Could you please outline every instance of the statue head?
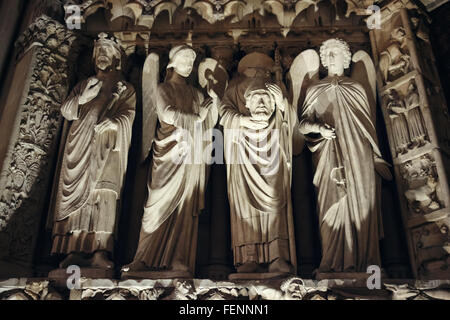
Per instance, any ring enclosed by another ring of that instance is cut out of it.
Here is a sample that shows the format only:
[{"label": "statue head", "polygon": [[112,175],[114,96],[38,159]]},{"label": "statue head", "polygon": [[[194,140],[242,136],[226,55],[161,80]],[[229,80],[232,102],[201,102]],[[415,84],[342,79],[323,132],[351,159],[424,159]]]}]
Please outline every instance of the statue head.
[{"label": "statue head", "polygon": [[320,55],[323,66],[328,69],[328,75],[334,75],[339,76],[343,75],[345,69],[347,69],[350,65],[351,57],[351,53],[348,44],[344,41],[340,39],[330,39],[323,42],[320,48]]},{"label": "statue head", "polygon": [[408,94],[410,94],[416,91],[416,86],[414,80],[412,81],[408,84]]},{"label": "statue head", "polygon": [[114,66],[116,70],[121,70],[122,55],[122,51],[119,40],[114,38],[115,37],[108,38],[108,35],[105,33],[99,33],[99,39],[95,41],[93,56],[96,68],[100,70],[105,71],[110,68],[114,68]]},{"label": "statue head", "polygon": [[395,41],[402,42],[404,39],[406,35],[406,32],[404,28],[403,27],[399,27],[392,30],[391,35],[391,39]]},{"label": "statue head", "polygon": [[275,109],[275,100],[273,96],[267,88],[267,79],[263,78],[256,78],[249,86],[245,92],[244,97],[246,101],[246,106],[249,110],[251,115],[255,120],[264,121],[268,121],[273,113]]},{"label": "statue head", "polygon": [[166,69],[173,68],[176,73],[182,77],[187,78],[191,73],[193,69],[194,63],[196,58],[196,54],[194,50],[190,46],[186,45],[180,45],[171,49],[169,56],[170,61]]},{"label": "statue head", "polygon": [[280,288],[283,293],[285,294],[286,298],[294,300],[302,300],[303,298],[307,293],[304,282],[302,279],[294,277],[287,280],[282,284]]}]

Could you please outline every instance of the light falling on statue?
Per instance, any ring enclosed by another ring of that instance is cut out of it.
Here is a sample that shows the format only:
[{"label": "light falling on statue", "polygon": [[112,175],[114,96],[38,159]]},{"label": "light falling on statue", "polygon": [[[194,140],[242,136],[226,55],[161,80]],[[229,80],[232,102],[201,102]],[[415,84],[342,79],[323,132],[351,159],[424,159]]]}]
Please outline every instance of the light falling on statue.
[{"label": "light falling on statue", "polygon": [[62,115],[69,123],[68,134],[63,136],[64,149],[55,199],[54,209],[53,242],[52,254],[59,254],[67,256],[60,264],[61,269],[71,265],[75,265],[105,269],[112,269],[111,253],[114,247],[114,232],[116,224],[117,211],[126,169],[135,111],[136,98],[133,86],[125,81],[122,75],[121,66],[122,49],[116,40],[108,38],[103,32],[95,43],[93,56],[97,75],[77,84],[61,109]]},{"label": "light falling on statue", "polygon": [[322,258],[318,273],[339,272],[366,272],[369,265],[381,265],[379,240],[382,235],[382,226],[379,197],[379,175],[386,179],[392,179],[388,164],[381,157],[376,134],[374,104],[370,103],[366,90],[359,82],[344,76],[344,70],[350,66],[351,55],[348,45],[340,39],[331,39],[324,42],[320,49],[320,56],[323,66],[328,69],[328,76],[308,89],[303,107],[300,126],[312,153],[315,170],[313,182],[316,188],[322,250]]},{"label": "light falling on statue", "polygon": [[[215,127],[218,116],[214,93],[210,92],[214,99],[205,99],[200,91],[187,83],[186,79],[192,72],[196,55],[193,49],[186,45],[173,47],[169,54],[170,61],[167,67],[168,74],[165,81],[156,88],[156,114],[159,122],[153,144],[151,165],[148,183],[148,198],[145,205],[139,242],[136,254],[132,263],[122,268],[124,275],[134,272],[151,271],[156,273],[146,276],[155,278],[194,277],[198,230],[198,216],[204,207],[204,199],[208,173],[208,161],[193,161],[195,154],[199,149],[202,154],[207,154],[207,147],[212,143],[212,131],[207,131]],[[182,132],[187,134],[188,140],[183,138]],[[181,161],[174,161],[181,156]]]},{"label": "light falling on statue", "polygon": [[259,53],[252,53],[242,59],[239,65],[241,75],[232,82],[226,92],[220,108],[221,122],[224,128],[224,143],[227,172],[228,195],[230,203],[232,246],[234,257],[234,264],[240,277],[258,277],[255,273],[261,274],[268,273],[273,275],[286,274],[295,272],[296,260],[291,199],[292,153],[292,136],[297,117],[295,111],[285,97],[280,87],[271,81],[270,75],[274,62],[270,57]]}]

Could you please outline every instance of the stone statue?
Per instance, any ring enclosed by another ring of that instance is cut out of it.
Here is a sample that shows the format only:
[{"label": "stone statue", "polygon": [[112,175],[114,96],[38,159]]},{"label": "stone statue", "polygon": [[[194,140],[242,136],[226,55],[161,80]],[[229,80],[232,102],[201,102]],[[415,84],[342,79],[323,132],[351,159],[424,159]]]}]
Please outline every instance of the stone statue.
[{"label": "stone statue", "polygon": [[135,111],[136,98],[133,86],[125,81],[121,73],[122,49],[117,40],[108,37],[102,32],[95,43],[93,57],[97,71],[97,75],[77,84],[61,108],[62,115],[67,121],[68,132],[63,133],[63,150],[62,161],[59,166],[59,179],[55,194],[52,254],[60,254],[66,256],[60,265],[61,269],[71,265],[104,269],[113,269],[113,264],[110,260],[113,250],[117,211],[126,169]]},{"label": "stone statue", "polygon": [[406,107],[408,110],[408,119],[409,129],[412,145],[414,147],[419,147],[424,145],[426,140],[426,131],[422,113],[420,109],[420,100],[416,85],[415,85],[414,81],[411,81],[408,86],[408,91],[405,100]]},{"label": "stone statue", "polygon": [[[207,148],[212,143],[212,131],[218,119],[217,96],[211,89],[209,93],[213,98],[205,99],[201,91],[187,83],[186,79],[192,72],[196,55],[195,51],[187,45],[173,47],[170,52],[166,80],[155,88],[150,88],[156,84],[159,77],[158,57],[153,54],[148,57],[149,62],[155,61],[144,67],[143,89],[144,93],[144,107],[155,111],[152,120],[154,124],[147,122],[145,130],[156,127],[156,133],[148,138],[153,144],[151,161],[148,180],[148,197],[145,206],[138,248],[133,262],[122,268],[123,276],[130,277],[137,276],[137,272],[145,272],[146,278],[192,278],[194,274],[197,245],[198,215],[204,207],[204,198],[208,174],[208,159],[211,155]],[[157,78],[147,80],[145,73],[154,72]],[[204,159],[196,159],[197,155],[205,155]],[[148,90],[156,94],[147,95]],[[151,115],[153,111],[143,110]]]},{"label": "stone statue", "polygon": [[380,185],[377,173],[386,179],[392,179],[388,164],[381,157],[375,129],[374,95],[375,91],[375,71],[370,57],[362,50],[353,55],[354,69],[359,71],[357,76],[361,77],[362,69],[356,67],[362,63],[367,73],[368,84],[359,82],[344,76],[344,70],[350,66],[351,54],[347,43],[338,39],[329,39],[323,43],[320,49],[320,56],[323,66],[328,69],[328,76],[311,87],[307,91],[301,116],[300,127],[306,138],[308,146],[313,154],[314,174],[313,182],[316,188],[322,250],[322,258],[317,275],[333,272],[365,272],[368,265],[381,265],[379,246],[379,240],[382,235],[382,223],[379,207]]},{"label": "stone statue", "polygon": [[259,53],[251,53],[241,60],[238,67],[239,76],[233,80],[226,91],[220,107],[221,124],[224,128],[224,145],[227,170],[228,194],[230,205],[232,240],[234,263],[238,273],[229,278],[252,278],[271,277],[294,272],[296,261],[291,199],[292,147],[292,137],[297,118],[295,111],[285,97],[282,88],[271,80],[271,72],[274,62],[270,57]]},{"label": "stone statue", "polygon": [[387,84],[394,79],[391,78],[397,78],[407,73],[409,69],[410,61],[410,56],[406,52],[407,48],[406,39],[406,33],[403,27],[398,27],[392,31],[391,36],[390,43],[386,49],[380,54],[379,66],[382,73],[383,79]]},{"label": "stone statue", "polygon": [[404,103],[403,99],[401,99],[398,93],[395,89],[390,89],[387,95],[388,102],[387,103],[387,109],[389,116],[391,120],[393,139],[395,143],[395,148],[398,155],[406,153],[411,142],[410,139],[407,122],[406,115],[407,110]]}]

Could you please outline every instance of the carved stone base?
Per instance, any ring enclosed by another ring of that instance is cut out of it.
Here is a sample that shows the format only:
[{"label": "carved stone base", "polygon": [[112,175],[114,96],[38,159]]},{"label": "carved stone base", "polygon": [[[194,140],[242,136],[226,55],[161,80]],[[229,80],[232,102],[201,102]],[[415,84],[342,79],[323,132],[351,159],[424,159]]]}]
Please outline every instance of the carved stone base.
[{"label": "carved stone base", "polygon": [[192,279],[193,275],[187,271],[172,271],[169,270],[165,271],[134,271],[122,272],[121,278],[122,280],[135,279]]},{"label": "carved stone base", "polygon": [[294,276],[293,275],[289,273],[274,272],[272,273],[236,273],[230,274],[228,278],[230,281],[247,280],[262,280],[281,279],[290,277]]},{"label": "carved stone base", "polygon": [[[113,279],[115,276],[115,270],[110,270],[95,268],[80,268],[81,276],[82,278],[93,279]],[[58,286],[67,286],[67,278],[73,275],[73,273],[67,273],[67,269],[55,269],[48,274],[48,278],[54,282]]]},{"label": "carved stone base", "polygon": [[[357,280],[362,280],[366,281],[369,277],[373,275],[372,273],[356,272],[337,272],[323,273],[317,272],[316,275],[316,280],[335,279]],[[387,278],[387,276],[383,270],[381,273],[381,277],[382,279]]]}]

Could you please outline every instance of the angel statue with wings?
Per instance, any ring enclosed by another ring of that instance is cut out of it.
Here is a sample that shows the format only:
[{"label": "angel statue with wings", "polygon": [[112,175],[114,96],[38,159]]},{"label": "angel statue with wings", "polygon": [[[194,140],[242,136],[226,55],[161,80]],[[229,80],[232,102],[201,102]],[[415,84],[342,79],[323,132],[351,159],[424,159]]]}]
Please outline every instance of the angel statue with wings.
[{"label": "angel statue with wings", "polygon": [[[313,155],[313,162],[315,171],[313,181],[318,199],[318,207],[322,253],[322,258],[318,271],[318,277],[327,273],[344,272],[366,272],[369,265],[381,265],[379,246],[379,240],[383,234],[380,206],[381,177],[388,180],[392,179],[388,163],[383,160],[378,146],[375,123],[375,71],[371,58],[363,51],[358,51],[353,57],[352,78],[344,77],[344,69],[349,68],[352,56],[348,44],[340,39],[330,39],[322,43],[320,50],[320,58],[324,67],[328,69],[328,76],[309,87],[307,91],[301,115],[300,128]],[[308,49],[311,59],[303,67],[308,70],[319,70],[319,59],[316,52]]]},{"label": "angel statue with wings", "polygon": [[[204,199],[208,173],[208,157],[212,154],[208,151],[213,139],[212,131],[218,119],[217,102],[217,95],[208,85],[208,92],[212,98],[205,99],[200,90],[187,83],[187,79],[193,70],[196,53],[190,46],[180,45],[171,49],[169,56],[170,61],[167,67],[166,81],[158,85],[159,73],[159,58],[155,53],[150,54],[144,66],[143,79],[144,123],[144,157],[151,149],[152,155],[148,180],[148,196],[145,206],[138,248],[132,263],[122,268],[124,277],[134,277],[133,272],[145,272],[146,278],[192,278],[194,274],[197,242],[198,216],[204,205]],[[202,152],[206,157],[197,161],[192,158]]]}]

